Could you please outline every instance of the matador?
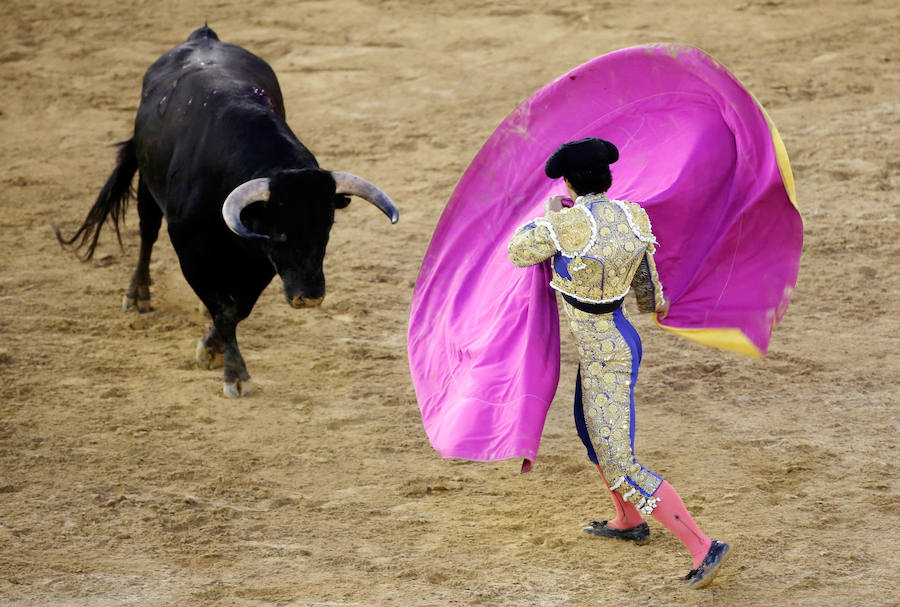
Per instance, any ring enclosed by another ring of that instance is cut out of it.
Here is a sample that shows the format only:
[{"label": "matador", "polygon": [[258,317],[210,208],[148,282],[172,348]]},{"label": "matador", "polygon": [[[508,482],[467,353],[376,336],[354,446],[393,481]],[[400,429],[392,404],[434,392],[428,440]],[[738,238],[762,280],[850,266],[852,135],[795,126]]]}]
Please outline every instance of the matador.
[{"label": "matador", "polygon": [[728,544],[710,539],[701,531],[670,484],[637,461],[634,454],[635,424],[634,390],[642,353],[640,337],[626,316],[622,303],[629,291],[634,291],[639,311],[663,314],[669,310],[653,257],[657,245],[647,213],[639,204],[611,199],[605,194],[612,182],[610,167],[618,158],[618,150],[613,143],[594,137],[564,144],[548,160],[544,170],[549,178],[563,177],[574,204],[563,208],[563,196],[551,197],[545,205],[545,215],[520,227],[509,243],[509,257],[516,266],[525,267],[551,260],[552,276],[550,286],[561,293],[569,327],[577,345],[580,364],[576,382],[574,414],[577,430],[590,458],[603,475],[618,514],[614,521],[595,521],[583,529],[594,535],[646,543],[651,533],[641,514],[650,514],[675,534],[692,553],[693,568],[686,577],[691,588],[709,586],[729,551]]}]

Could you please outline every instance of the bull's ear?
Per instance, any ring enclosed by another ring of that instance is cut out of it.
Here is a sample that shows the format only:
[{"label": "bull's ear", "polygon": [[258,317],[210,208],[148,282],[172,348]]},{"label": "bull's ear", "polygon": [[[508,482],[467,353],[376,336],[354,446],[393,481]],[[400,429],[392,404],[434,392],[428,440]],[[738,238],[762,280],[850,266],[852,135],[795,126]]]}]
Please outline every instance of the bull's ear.
[{"label": "bull's ear", "polygon": [[349,205],[351,200],[349,196],[336,194],[333,199],[335,209],[341,209],[345,208]]}]

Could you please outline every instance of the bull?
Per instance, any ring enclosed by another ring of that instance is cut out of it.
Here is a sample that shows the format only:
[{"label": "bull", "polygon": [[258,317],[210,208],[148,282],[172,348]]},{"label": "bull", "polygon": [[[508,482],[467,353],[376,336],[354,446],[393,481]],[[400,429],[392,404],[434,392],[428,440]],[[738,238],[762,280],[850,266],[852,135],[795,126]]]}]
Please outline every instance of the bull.
[{"label": "bull", "polygon": [[196,361],[208,368],[220,360],[224,366],[224,393],[230,397],[247,396],[254,388],[236,340],[236,325],[249,315],[258,298],[277,272],[281,276],[287,302],[296,309],[321,305],[325,292],[323,261],[336,209],[347,207],[352,194],[371,202],[395,223],[399,213],[389,197],[375,185],[353,174],[322,169],[287,124],[282,94],[274,71],[266,62],[241,47],[221,42],[215,32],[205,25],[153,63],[145,74],[132,138],[119,145],[117,164],[79,229],[68,239],[55,227],[57,239],[85,261],[92,259],[104,221],[111,220],[121,247],[120,223],[133,192],[133,177],[139,174],[136,193],[141,243],[137,263],[124,296],[124,310],[150,311],[150,257],[164,216],[184,277],[208,310],[213,323],[197,345]]}]

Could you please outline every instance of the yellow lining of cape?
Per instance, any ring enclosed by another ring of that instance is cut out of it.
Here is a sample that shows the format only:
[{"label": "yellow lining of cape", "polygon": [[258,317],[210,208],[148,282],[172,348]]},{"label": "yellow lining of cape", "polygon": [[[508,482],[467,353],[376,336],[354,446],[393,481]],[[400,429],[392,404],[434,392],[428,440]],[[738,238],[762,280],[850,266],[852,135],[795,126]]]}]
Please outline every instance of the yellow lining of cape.
[{"label": "yellow lining of cape", "polygon": [[786,148],[778,130],[765,108],[762,105],[751,93],[751,96],[761,111],[767,123],[772,138],[776,156],[776,160],[785,190],[791,202],[799,212],[799,207],[796,198],[796,193],[795,184],[789,159]]},{"label": "yellow lining of cape", "polygon": [[654,320],[657,326],[682,337],[710,346],[750,356],[756,358],[763,358],[763,354],[749,339],[745,334],[738,329],[705,329],[679,328],[662,325],[658,319],[658,315],[654,313]]}]

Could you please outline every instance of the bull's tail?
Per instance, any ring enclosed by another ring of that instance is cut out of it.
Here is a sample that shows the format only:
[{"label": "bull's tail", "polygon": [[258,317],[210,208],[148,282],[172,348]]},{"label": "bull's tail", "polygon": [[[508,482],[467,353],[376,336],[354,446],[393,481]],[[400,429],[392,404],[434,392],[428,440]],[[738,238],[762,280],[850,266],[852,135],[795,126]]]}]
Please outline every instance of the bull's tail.
[{"label": "bull's tail", "polygon": [[93,257],[102,227],[107,218],[111,218],[120,247],[123,247],[119,225],[124,219],[129,201],[133,194],[132,184],[133,178],[138,169],[137,159],[133,140],[130,139],[119,144],[117,165],[103,187],[81,226],[70,239],[65,239],[57,226],[53,226],[57,239],[64,247],[72,250],[83,261],[89,261]]}]

